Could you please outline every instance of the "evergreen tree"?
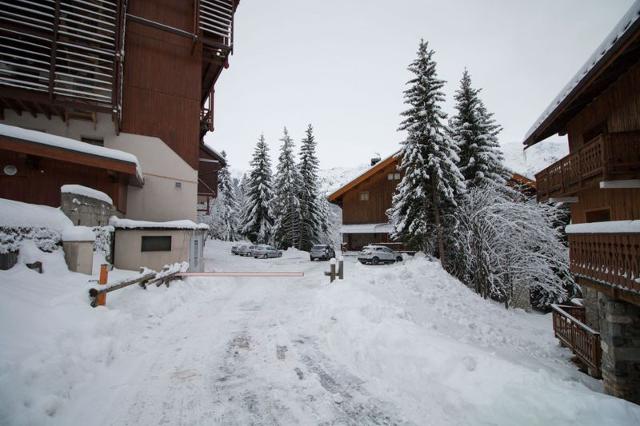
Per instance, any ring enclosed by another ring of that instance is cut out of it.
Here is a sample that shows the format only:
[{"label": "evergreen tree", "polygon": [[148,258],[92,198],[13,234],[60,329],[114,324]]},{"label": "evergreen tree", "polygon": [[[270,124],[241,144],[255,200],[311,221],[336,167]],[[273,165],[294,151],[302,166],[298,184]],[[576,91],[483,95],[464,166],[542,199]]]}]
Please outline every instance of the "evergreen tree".
[{"label": "evergreen tree", "polygon": [[402,157],[401,165],[404,175],[393,198],[392,206],[389,213],[395,229],[394,236],[401,238],[411,246],[429,252],[434,252],[436,247],[442,263],[446,264],[445,260],[444,217],[456,204],[456,196],[464,191],[464,181],[456,163],[458,159],[456,145],[449,135],[445,125],[446,115],[440,108],[445,96],[441,90],[445,82],[437,78],[436,64],[433,58],[434,51],[428,49],[428,44],[421,39],[416,59],[407,67],[414,76],[408,82],[409,88],[404,91],[405,103],[409,108],[401,114],[404,118],[398,130],[407,131],[407,136],[402,145],[401,153]]},{"label": "evergreen tree", "polygon": [[[239,237],[238,230],[239,227],[238,218],[239,207],[236,200],[228,163],[228,161],[226,166],[219,170],[218,175],[218,191],[216,199],[214,203],[214,225],[216,228],[215,235],[219,238],[225,241],[237,241]],[[221,155],[226,160],[226,153],[222,150]]]},{"label": "evergreen tree", "polygon": [[278,161],[277,171],[275,179],[275,196],[273,202],[275,215],[274,228],[274,239],[277,245],[282,248],[295,247],[299,247],[301,219],[300,212],[300,203],[299,196],[302,184],[300,175],[294,159],[294,144],[285,126],[283,137],[281,138],[282,144]]},{"label": "evergreen tree", "polygon": [[325,238],[328,231],[328,213],[327,206],[322,202],[321,195],[319,191],[318,172],[318,168],[319,162],[316,156],[316,143],[311,124],[308,125],[305,137],[301,142],[299,170],[301,175],[300,206],[301,217],[300,238],[299,246],[301,250],[309,251],[313,244],[319,243]]},{"label": "evergreen tree", "polygon": [[450,127],[452,136],[458,146],[459,152],[459,160],[458,165],[464,177],[468,187],[475,187],[490,183],[504,184],[506,175],[503,165],[503,156],[499,146],[498,135],[502,129],[495,121],[492,114],[488,112],[479,96],[481,89],[473,89],[469,72],[465,69],[463,76],[460,82],[460,87],[456,92],[454,97],[456,101],[456,113],[450,122]]},{"label": "evergreen tree", "polygon": [[273,221],[270,207],[273,196],[271,164],[269,154],[269,150],[263,135],[261,135],[256,146],[251,163],[251,170],[247,179],[245,196],[246,200],[242,217],[242,228],[241,233],[251,241],[257,243],[267,243],[271,242]]}]

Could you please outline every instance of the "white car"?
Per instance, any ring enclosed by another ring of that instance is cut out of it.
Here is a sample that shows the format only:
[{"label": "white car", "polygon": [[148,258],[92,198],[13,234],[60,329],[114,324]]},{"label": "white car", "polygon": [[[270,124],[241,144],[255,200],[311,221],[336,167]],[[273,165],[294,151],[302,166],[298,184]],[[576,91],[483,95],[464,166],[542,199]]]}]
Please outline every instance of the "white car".
[{"label": "white car", "polygon": [[401,254],[385,246],[375,245],[368,245],[370,246],[365,246],[358,256],[358,261],[363,264],[371,264],[376,265],[382,263],[391,263],[400,262],[404,259]]},{"label": "white car", "polygon": [[251,255],[255,258],[273,258],[282,256],[282,251],[278,250],[274,247],[269,245],[262,244],[254,246],[254,247],[251,251]]}]

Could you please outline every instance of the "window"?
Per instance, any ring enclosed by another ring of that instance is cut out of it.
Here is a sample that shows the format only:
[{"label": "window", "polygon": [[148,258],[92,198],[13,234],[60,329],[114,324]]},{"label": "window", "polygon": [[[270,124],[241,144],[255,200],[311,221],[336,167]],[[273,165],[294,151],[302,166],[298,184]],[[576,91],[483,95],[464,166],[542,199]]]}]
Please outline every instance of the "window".
[{"label": "window", "polygon": [[171,236],[142,236],[141,241],[141,251],[144,252],[167,251],[171,251]]},{"label": "window", "polygon": [[585,212],[585,218],[587,223],[599,222],[603,222],[610,221],[610,209],[602,209],[598,210],[589,211]]},{"label": "window", "polygon": [[369,192],[367,191],[362,191],[364,192],[360,192],[360,198],[359,196],[360,201],[368,201],[369,199]]},{"label": "window", "polygon": [[400,173],[395,173],[394,175],[394,179],[396,180],[400,180],[401,178],[401,177]]},{"label": "window", "polygon": [[85,137],[81,137],[81,141],[87,143],[98,146],[104,146],[104,139],[102,138],[95,138]]},{"label": "window", "polygon": [[393,173],[389,173],[387,178],[389,179],[387,180],[391,180],[390,181],[394,179],[394,175]]}]

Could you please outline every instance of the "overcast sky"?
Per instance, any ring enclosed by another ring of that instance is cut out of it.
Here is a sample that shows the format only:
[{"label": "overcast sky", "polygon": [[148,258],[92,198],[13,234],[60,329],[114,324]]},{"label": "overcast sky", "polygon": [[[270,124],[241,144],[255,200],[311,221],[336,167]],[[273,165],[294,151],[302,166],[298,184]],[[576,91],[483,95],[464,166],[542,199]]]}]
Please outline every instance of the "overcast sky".
[{"label": "overcast sky", "polygon": [[[207,135],[204,140],[217,150],[226,150],[232,168],[247,169],[258,135],[264,134],[272,150],[272,159],[276,159],[283,126],[287,126],[297,145],[308,123],[312,123],[315,129],[321,168],[364,164],[376,151],[385,157],[396,149],[403,136],[397,130],[403,105],[402,92],[409,77],[407,65],[414,59],[420,37],[426,39],[435,52],[439,77],[447,81],[445,111],[450,114],[453,108],[452,97],[465,67],[469,68],[474,86],[483,88],[482,98],[504,129],[500,139],[503,145],[521,144],[525,133],[560,90],[578,70],[631,5],[632,0],[351,0],[241,0],[236,16],[234,54],[216,86],[215,132]],[[562,143],[550,139],[547,144]]]}]

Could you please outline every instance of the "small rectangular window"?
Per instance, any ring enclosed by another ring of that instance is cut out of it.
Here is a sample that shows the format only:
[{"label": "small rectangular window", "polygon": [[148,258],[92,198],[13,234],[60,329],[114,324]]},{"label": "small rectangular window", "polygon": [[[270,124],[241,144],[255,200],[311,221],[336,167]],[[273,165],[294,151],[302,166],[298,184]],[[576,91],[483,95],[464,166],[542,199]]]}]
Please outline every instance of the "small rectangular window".
[{"label": "small rectangular window", "polygon": [[394,180],[394,175],[393,173],[389,173],[387,178],[388,178],[389,181]]},{"label": "small rectangular window", "polygon": [[368,201],[369,199],[369,192],[367,191],[362,191],[364,192],[360,192],[360,201]]},{"label": "small rectangular window", "polygon": [[399,173],[395,173],[394,175],[394,179],[396,180],[400,180],[401,178],[401,174]]},{"label": "small rectangular window", "polygon": [[171,251],[171,236],[142,236],[141,241],[141,251],[144,252],[167,251]]}]

